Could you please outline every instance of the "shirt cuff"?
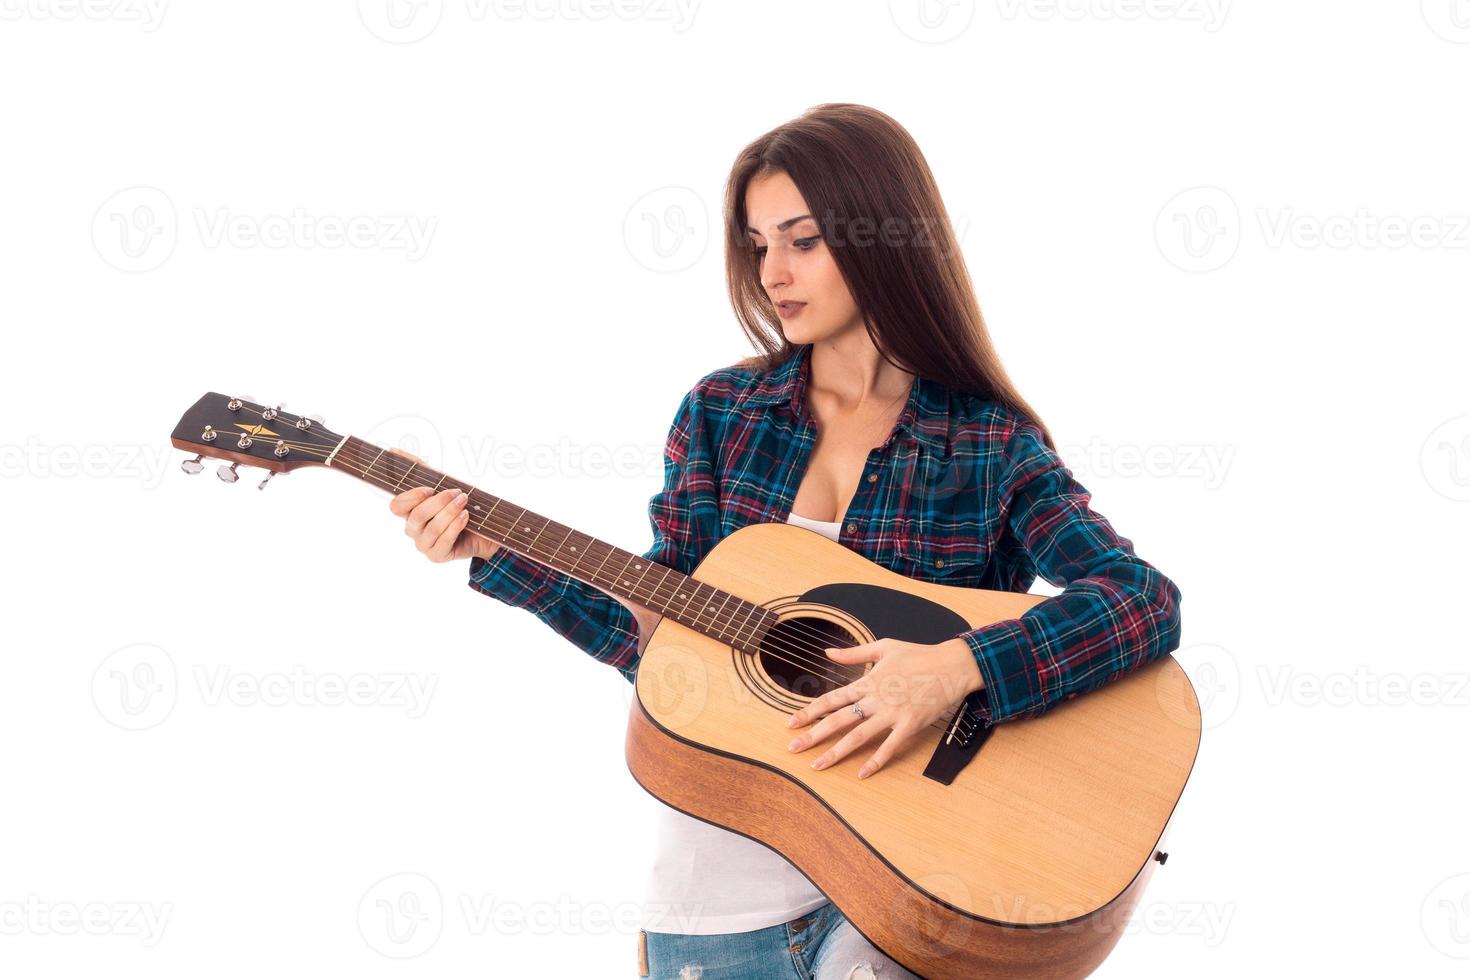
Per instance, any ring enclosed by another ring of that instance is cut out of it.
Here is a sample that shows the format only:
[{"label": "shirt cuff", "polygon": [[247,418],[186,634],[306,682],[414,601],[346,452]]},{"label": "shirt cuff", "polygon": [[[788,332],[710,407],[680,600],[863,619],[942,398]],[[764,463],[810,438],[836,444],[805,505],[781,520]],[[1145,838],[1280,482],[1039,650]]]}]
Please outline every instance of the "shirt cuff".
[{"label": "shirt cuff", "polygon": [[542,611],[547,603],[554,599],[558,572],[502,546],[488,559],[477,557],[471,559],[469,569],[469,585],[476,590],[510,605],[538,613]]},{"label": "shirt cuff", "polygon": [[974,655],[984,682],[978,709],[988,725],[1001,722],[1028,713],[1036,703],[1032,677],[1035,667],[1031,642],[1020,620],[1012,619],[985,625],[962,634]]}]

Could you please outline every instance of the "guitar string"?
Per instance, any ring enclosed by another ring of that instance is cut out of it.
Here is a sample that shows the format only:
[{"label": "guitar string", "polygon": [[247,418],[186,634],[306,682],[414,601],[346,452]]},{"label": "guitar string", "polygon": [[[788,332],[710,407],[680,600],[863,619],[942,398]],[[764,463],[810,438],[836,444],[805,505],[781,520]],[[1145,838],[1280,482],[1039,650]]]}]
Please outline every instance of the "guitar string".
[{"label": "guitar string", "polygon": [[[861,678],[865,672],[853,674],[840,670],[843,665],[835,664],[817,647],[800,644],[796,647],[786,643],[780,643],[768,635],[764,648],[769,651],[775,649],[790,656],[774,658],[790,665],[806,669],[818,678],[844,687]],[[362,474],[365,478],[380,459],[391,451],[383,448],[369,460],[368,454],[359,451],[348,442],[339,442],[343,450],[336,454],[345,461],[357,463],[362,469]],[[966,742],[974,727],[969,723],[973,712],[965,705],[958,726],[947,723],[931,724],[927,727],[945,731],[951,727],[956,727]],[[309,443],[281,439],[283,443],[309,453],[328,455],[325,444]],[[808,628],[798,627],[823,647],[827,645],[820,634]],[[474,526],[476,530],[488,530],[500,537],[501,532],[487,524],[480,524],[470,521],[466,526]],[[419,464],[395,453],[412,465],[397,479],[400,485]],[[710,626],[718,628],[718,620],[721,610],[711,617]],[[446,481],[457,482],[446,474],[441,474],[440,484]],[[509,544],[515,532],[511,527],[511,534],[503,536]],[[787,632],[798,633],[798,628],[794,623]],[[604,563],[615,549],[610,549],[602,559]],[[838,674],[826,673],[831,669],[840,669]],[[654,597],[657,597],[658,587],[654,587]],[[700,617],[697,613],[694,618],[697,624]],[[533,540],[522,545],[535,544]],[[597,555],[595,551],[583,554]],[[950,707],[959,707],[963,701]]]},{"label": "guitar string", "polygon": [[[865,672],[853,674],[840,670],[844,665],[833,664],[820,648],[828,645],[820,634],[809,628],[792,624],[787,631],[793,634],[803,632],[816,641],[817,647],[799,643],[796,648],[787,643],[780,643],[768,635],[765,650],[775,649],[789,656],[775,658],[785,663],[805,669],[820,679],[842,686],[846,686],[861,678]],[[362,469],[363,477],[367,476],[371,470],[390,450],[382,449],[369,460],[369,455],[358,450],[350,442],[338,440],[334,445],[341,445],[341,450],[336,454],[345,461],[357,463]],[[944,731],[955,726],[965,741],[975,728],[970,722],[974,713],[963,700],[950,706],[954,709],[963,705],[964,709],[957,726],[950,723],[931,724],[927,727]],[[329,455],[324,443],[310,443],[282,439],[283,443],[310,453]],[[419,464],[399,454],[394,454],[410,463],[409,469],[397,478],[400,486],[412,472],[413,468]],[[497,536],[501,535],[500,531],[487,523],[475,525],[475,529],[492,531]],[[534,539],[530,542],[513,542],[514,528],[510,528],[512,533],[504,536],[508,543],[534,544]],[[710,626],[717,628],[721,609],[711,617]],[[447,481],[454,483],[460,482],[442,473],[440,483]],[[615,549],[611,549],[601,558],[604,563]],[[653,591],[654,597],[658,598],[658,588],[662,586],[661,582]],[[694,618],[697,625],[701,617],[697,613]],[[835,675],[829,672],[832,668],[840,671]],[[597,555],[595,550],[584,554]],[[598,539],[593,538],[594,545]],[[471,521],[467,526],[475,523]]]},{"label": "guitar string", "polygon": [[[778,642],[768,634],[764,649],[769,651],[774,648],[790,656],[775,658],[785,663],[805,669],[820,679],[842,686],[846,686],[861,678],[867,672],[863,671],[854,674],[841,670],[844,665],[833,664],[822,649],[828,645],[820,633],[798,624],[791,624],[786,631],[793,634],[805,633],[807,637],[815,641],[817,645],[799,644],[795,647],[788,643]],[[340,445],[341,449],[336,454],[337,458],[360,465],[364,478],[384,455],[392,450],[382,449],[370,459],[368,455],[358,450],[347,441],[340,441],[333,446]],[[948,722],[926,726],[943,731],[955,726],[966,741],[975,728],[970,723],[973,712],[962,700],[949,707],[954,708],[963,706],[964,710],[957,727]],[[281,438],[281,442],[290,447],[300,449],[304,452],[320,454],[323,458],[331,453],[325,443],[309,443]],[[486,523],[477,524],[471,519],[466,526],[473,526],[475,530],[492,532],[498,537],[502,532]],[[400,486],[418,463],[400,454],[394,454],[410,463],[409,469],[397,479]],[[516,533],[513,526],[505,537],[506,543],[520,543],[524,547],[534,544],[534,539],[530,542],[516,542],[512,539]],[[718,620],[723,608],[711,617],[710,627],[719,628]],[[440,485],[447,481],[453,483],[460,482],[445,474],[441,474]],[[602,563],[618,549],[609,548],[607,554],[602,556]],[[653,598],[659,598],[658,590],[662,585],[661,581],[653,590]],[[476,488],[455,487],[467,493]],[[596,550],[583,553],[596,557]],[[693,617],[697,625],[701,616],[697,614]],[[838,669],[838,674],[828,673],[833,669]],[[592,538],[594,546],[598,539]],[[725,625],[733,625],[733,620]]]}]

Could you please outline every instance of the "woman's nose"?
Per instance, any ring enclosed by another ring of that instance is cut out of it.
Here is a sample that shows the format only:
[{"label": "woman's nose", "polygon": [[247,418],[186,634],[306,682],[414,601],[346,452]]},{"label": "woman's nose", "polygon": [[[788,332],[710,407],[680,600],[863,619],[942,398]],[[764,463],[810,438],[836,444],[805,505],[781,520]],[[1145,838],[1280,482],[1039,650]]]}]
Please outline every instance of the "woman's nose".
[{"label": "woman's nose", "polygon": [[789,263],[787,263],[781,250],[768,250],[763,260],[761,270],[761,280],[763,285],[768,291],[790,285]]}]

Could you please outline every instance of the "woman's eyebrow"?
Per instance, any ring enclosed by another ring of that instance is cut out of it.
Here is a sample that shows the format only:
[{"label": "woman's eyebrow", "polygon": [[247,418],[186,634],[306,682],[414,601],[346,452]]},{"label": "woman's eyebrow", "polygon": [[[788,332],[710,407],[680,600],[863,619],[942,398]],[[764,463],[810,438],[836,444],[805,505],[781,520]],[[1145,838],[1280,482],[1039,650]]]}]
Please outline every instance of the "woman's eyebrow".
[{"label": "woman's eyebrow", "polygon": [[[785,220],[776,226],[776,231],[785,231],[791,226],[800,221],[806,219],[811,219],[811,215],[807,214],[803,214]],[[747,233],[759,235],[763,234],[753,227],[747,225],[746,229]]]}]

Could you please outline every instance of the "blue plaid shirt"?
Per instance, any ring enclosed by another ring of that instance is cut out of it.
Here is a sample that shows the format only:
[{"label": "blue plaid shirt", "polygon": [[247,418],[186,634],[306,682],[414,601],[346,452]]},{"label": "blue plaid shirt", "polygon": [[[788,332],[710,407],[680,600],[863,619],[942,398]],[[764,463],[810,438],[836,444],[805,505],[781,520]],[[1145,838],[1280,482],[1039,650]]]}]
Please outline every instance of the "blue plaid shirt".
[{"label": "blue plaid shirt", "polygon": [[[1032,423],[1002,405],[917,376],[907,403],[887,441],[870,452],[854,498],[842,519],[838,541],[874,562],[907,577],[958,586],[1026,593],[1038,575],[1063,590],[1013,618],[964,632],[984,680],[983,709],[993,723],[1034,715],[1061,700],[1093,689],[1178,648],[1180,592],[1172,581],[1133,552],[1132,544],[1089,506],[1090,497]],[[810,345],[804,345],[772,372],[730,366],[707,374],[682,398],[667,437],[663,488],[648,501],[653,543],[644,557],[690,575],[716,542],[747,523],[786,521],[817,434],[805,397],[810,371]],[[472,559],[469,584],[476,590],[531,612],[572,644],[633,680],[639,655],[637,622],[623,603],[594,587],[503,548],[490,559]]]}]

